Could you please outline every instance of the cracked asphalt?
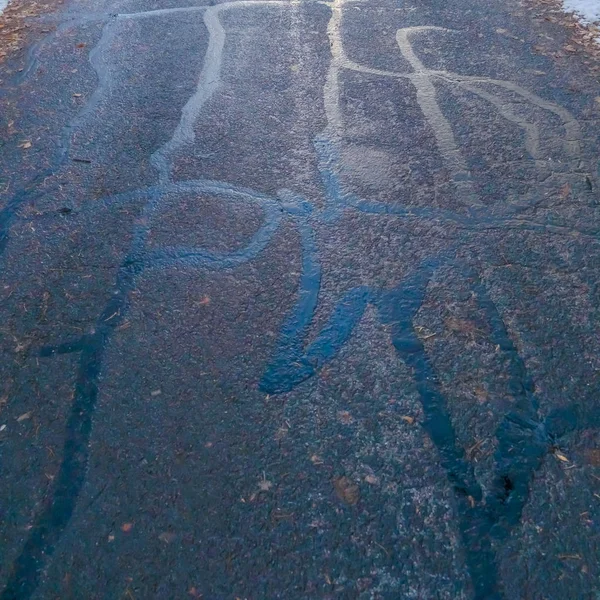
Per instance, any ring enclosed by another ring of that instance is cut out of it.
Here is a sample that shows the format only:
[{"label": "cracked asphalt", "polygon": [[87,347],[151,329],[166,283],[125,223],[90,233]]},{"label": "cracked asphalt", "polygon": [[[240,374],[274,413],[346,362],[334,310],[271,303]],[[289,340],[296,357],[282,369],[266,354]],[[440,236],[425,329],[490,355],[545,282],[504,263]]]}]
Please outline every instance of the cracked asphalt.
[{"label": "cracked asphalt", "polygon": [[600,205],[598,168],[600,85],[591,75],[585,54],[563,52],[569,31],[523,1],[241,0],[203,4],[178,0],[69,0],[59,9],[34,17],[26,48],[0,65],[0,254],[0,599],[229,599],[600,600]]}]

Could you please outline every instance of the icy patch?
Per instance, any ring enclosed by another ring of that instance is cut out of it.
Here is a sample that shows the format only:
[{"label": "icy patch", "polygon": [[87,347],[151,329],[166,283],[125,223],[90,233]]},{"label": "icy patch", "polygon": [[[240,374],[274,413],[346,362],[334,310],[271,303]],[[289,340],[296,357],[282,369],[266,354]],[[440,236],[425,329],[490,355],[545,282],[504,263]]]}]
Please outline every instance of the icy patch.
[{"label": "icy patch", "polygon": [[575,12],[580,19],[585,23],[589,24],[593,23],[600,22],[600,0],[563,0],[564,7],[566,12]]}]

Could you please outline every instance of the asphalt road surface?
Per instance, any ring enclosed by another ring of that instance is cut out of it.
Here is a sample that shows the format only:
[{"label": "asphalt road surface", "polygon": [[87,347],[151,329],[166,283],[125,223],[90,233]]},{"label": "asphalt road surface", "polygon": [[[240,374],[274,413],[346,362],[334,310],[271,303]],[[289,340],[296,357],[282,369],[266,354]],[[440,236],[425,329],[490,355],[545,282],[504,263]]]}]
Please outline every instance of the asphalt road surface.
[{"label": "asphalt road surface", "polygon": [[207,4],[169,0],[71,0],[46,19],[45,35],[32,41],[23,64],[3,66],[0,243],[0,599],[232,599],[596,600],[600,599],[600,215],[597,171],[600,86],[589,76],[584,57],[563,55],[568,32],[513,0],[330,0],[243,0]]}]

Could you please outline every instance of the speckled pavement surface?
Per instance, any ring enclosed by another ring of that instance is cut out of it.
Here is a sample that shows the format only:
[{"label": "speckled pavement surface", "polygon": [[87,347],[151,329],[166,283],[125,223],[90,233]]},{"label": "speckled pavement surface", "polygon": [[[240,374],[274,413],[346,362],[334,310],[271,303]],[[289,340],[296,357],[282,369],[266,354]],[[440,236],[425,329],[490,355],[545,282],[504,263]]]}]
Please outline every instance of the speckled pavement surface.
[{"label": "speckled pavement surface", "polygon": [[47,34],[30,47],[24,63],[3,68],[0,256],[0,599],[415,599],[596,600],[600,599],[600,203],[597,159],[600,86],[588,77],[580,56],[560,62],[535,52],[540,38],[559,47],[566,32],[537,19],[515,1],[433,0],[415,3],[385,0],[182,2],[178,0],[73,0],[47,19]]}]

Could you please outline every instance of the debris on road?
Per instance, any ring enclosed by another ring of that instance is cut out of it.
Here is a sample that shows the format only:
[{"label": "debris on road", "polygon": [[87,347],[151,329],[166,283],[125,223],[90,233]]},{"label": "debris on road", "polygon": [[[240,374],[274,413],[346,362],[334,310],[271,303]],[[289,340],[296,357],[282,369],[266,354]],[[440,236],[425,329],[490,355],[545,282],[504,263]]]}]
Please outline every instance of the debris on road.
[{"label": "debris on road", "polygon": [[360,490],[357,484],[352,481],[351,479],[346,476],[342,476],[334,479],[333,482],[334,488],[338,498],[348,505],[356,505],[360,497]]},{"label": "debris on road", "polygon": [[2,0],[0,0],[0,64],[5,60],[16,55],[30,44],[35,37],[51,32],[42,21],[34,19],[42,14],[55,10],[57,6],[61,4],[63,0],[43,0],[39,2],[22,0],[14,0],[5,4],[4,10],[2,10]]}]

